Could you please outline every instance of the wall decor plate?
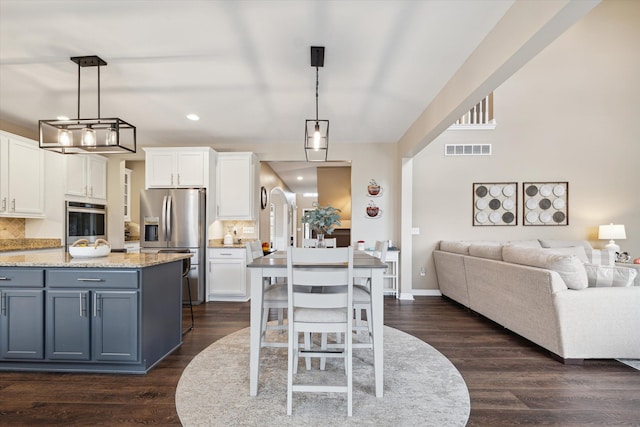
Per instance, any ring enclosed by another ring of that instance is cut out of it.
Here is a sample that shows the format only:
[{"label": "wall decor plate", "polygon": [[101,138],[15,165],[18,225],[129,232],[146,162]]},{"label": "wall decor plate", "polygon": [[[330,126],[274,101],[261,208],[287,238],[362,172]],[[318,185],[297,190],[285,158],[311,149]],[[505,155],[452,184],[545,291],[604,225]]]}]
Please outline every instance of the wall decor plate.
[{"label": "wall decor plate", "polygon": [[522,187],[523,191],[523,225],[546,226],[560,226],[569,224],[568,211],[568,182],[524,182]]},{"label": "wall decor plate", "polygon": [[517,198],[518,194],[518,185],[514,182],[503,182],[499,183],[473,183],[472,208],[472,226],[513,226],[517,225],[518,217],[518,202]]}]

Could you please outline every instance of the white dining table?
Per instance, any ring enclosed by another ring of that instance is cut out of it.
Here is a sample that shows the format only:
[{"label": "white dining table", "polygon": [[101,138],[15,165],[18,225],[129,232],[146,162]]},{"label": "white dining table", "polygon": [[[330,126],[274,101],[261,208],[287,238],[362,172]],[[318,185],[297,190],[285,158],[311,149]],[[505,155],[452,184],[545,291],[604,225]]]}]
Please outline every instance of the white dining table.
[{"label": "white dining table", "polygon": [[[263,257],[257,258],[247,265],[250,274],[251,296],[250,335],[250,396],[256,396],[258,392],[259,371],[260,367],[261,335],[261,322],[263,310],[263,286],[264,278],[281,277],[287,277],[287,255],[285,251],[278,251]],[[376,258],[362,251],[354,251],[354,278],[371,278],[371,297],[372,301],[371,314],[372,319],[368,320],[372,323],[375,387],[376,397],[383,398],[383,326],[384,316],[383,293],[383,274],[387,265]]]}]

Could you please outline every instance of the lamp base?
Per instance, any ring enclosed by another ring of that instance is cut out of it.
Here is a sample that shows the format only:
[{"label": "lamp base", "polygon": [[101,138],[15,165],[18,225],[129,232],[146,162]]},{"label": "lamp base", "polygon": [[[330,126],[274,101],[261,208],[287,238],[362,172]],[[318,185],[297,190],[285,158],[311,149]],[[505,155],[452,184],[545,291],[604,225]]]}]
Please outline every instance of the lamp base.
[{"label": "lamp base", "polygon": [[610,250],[614,252],[620,252],[621,250],[620,246],[616,244],[614,240],[610,240],[608,244],[606,246],[605,244],[605,249]]}]

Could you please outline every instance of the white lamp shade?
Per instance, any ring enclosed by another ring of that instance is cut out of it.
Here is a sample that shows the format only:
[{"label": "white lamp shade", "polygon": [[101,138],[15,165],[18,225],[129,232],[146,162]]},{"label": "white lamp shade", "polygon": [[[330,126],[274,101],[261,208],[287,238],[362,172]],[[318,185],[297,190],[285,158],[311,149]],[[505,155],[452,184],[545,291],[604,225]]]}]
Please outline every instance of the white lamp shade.
[{"label": "white lamp shade", "polygon": [[608,225],[599,225],[599,233],[598,238],[603,240],[612,239],[610,240],[621,239],[626,239],[625,226],[620,224],[614,224],[612,223]]}]

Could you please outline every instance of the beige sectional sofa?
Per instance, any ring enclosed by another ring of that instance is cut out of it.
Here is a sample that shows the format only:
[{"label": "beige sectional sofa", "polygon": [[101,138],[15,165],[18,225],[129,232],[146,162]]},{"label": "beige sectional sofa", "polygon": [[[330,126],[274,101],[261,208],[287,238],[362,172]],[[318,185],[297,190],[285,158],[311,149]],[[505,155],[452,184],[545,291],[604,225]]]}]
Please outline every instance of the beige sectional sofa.
[{"label": "beige sectional sofa", "polygon": [[640,359],[640,280],[635,269],[615,267],[612,253],[595,250],[585,241],[533,240],[516,242],[461,242],[441,241],[438,249],[433,253],[439,286],[442,294],[477,312],[548,350],[568,363],[580,363],[583,359],[598,358],[623,358]]}]

